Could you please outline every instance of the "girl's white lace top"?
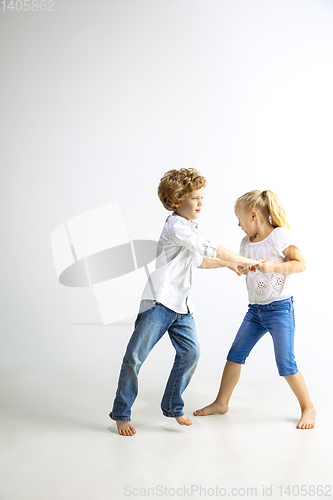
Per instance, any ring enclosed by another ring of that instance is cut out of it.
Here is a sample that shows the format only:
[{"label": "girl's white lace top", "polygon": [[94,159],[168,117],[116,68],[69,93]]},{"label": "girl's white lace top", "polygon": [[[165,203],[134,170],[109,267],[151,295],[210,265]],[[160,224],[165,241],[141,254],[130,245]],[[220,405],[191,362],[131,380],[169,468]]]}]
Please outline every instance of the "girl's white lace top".
[{"label": "girl's white lace top", "polygon": [[[249,271],[246,277],[246,281],[249,299],[249,303],[254,304],[267,304],[274,301],[288,298],[292,296],[291,279],[291,274],[267,273],[263,273],[258,270],[254,272]],[[289,246],[294,244],[288,228],[278,227],[272,231],[268,237],[261,241],[257,242],[251,242],[248,236],[244,237],[241,243],[240,251],[240,255],[254,259],[261,259],[276,262],[285,262],[288,260],[283,251]]]}]

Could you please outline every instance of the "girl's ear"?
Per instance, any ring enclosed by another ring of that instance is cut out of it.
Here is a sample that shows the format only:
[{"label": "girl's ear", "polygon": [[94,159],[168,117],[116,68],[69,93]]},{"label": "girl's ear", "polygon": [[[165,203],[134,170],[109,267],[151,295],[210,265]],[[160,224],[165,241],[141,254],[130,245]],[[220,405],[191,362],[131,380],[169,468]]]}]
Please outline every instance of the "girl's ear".
[{"label": "girl's ear", "polygon": [[252,221],[256,221],[258,217],[258,212],[254,210],[253,211],[252,209],[251,214]]},{"label": "girl's ear", "polygon": [[171,205],[172,207],[177,208],[181,205],[180,204],[176,202],[172,202]]}]

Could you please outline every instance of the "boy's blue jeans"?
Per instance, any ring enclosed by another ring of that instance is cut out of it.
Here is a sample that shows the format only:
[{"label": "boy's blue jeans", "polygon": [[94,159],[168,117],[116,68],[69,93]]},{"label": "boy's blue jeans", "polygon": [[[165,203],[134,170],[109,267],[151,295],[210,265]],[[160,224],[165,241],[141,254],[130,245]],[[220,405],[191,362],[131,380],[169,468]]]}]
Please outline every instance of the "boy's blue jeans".
[{"label": "boy's blue jeans", "polygon": [[181,395],[188,385],[197,365],[200,354],[193,315],[192,313],[184,314],[177,313],[157,302],[143,299],[135,324],[135,328],[127,347],[120,372],[117,391],[110,417],[117,421],[131,421],[131,408],[138,393],[138,374],[143,363],[154,346],[168,330],[171,341],[176,351],[174,362],[165,390],[161,404],[163,415],[169,417],[179,417],[184,415],[183,409],[184,403]]}]

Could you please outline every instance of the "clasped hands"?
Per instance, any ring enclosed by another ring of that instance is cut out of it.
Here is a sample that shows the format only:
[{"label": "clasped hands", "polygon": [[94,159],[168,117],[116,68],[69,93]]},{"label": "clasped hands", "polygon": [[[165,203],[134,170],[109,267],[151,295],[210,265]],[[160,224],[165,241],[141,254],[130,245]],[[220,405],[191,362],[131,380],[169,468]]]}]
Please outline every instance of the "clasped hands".
[{"label": "clasped hands", "polygon": [[258,270],[264,273],[270,272],[269,269],[269,264],[272,264],[268,261],[259,259],[255,259],[257,260],[257,264],[255,265],[240,264],[234,263],[229,263],[228,265],[229,269],[233,271],[240,276],[243,274],[244,275],[248,274],[248,272],[254,272]]},{"label": "clasped hands", "polygon": [[269,269],[269,261],[264,260],[260,259],[255,259],[259,262],[255,265],[247,265],[245,264],[241,265],[237,265],[237,270],[238,270],[240,274],[242,274],[246,275],[250,270],[250,272],[254,272],[258,270],[264,273],[265,273],[269,272],[268,267]]},{"label": "clasped hands", "polygon": [[231,270],[235,272],[239,276],[248,274],[248,272],[255,272],[258,270],[262,272],[263,273],[267,273],[272,272],[272,267],[273,263],[269,261],[260,259],[256,259],[257,263],[256,265],[244,264],[239,264],[232,262],[228,263],[227,267]]}]

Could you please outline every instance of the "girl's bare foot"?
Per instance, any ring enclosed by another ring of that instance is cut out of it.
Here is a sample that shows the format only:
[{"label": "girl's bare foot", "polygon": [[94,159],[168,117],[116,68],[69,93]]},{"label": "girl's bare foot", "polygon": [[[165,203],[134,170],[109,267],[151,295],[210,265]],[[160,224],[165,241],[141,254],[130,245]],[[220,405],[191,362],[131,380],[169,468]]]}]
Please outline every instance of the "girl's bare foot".
[{"label": "girl's bare foot", "polygon": [[218,413],[222,414],[227,413],[229,408],[227,404],[223,405],[220,404],[215,401],[213,403],[201,409],[197,410],[192,413],[196,416],[206,416],[214,413]]},{"label": "girl's bare foot", "polygon": [[181,425],[185,425],[188,426],[192,425],[192,422],[190,418],[185,415],[184,416],[178,417],[175,418],[177,422]]},{"label": "girl's bare foot", "polygon": [[124,422],[120,421],[116,421],[119,434],[123,436],[133,436],[136,432],[136,430],[131,422],[131,421]]},{"label": "girl's bare foot", "polygon": [[300,429],[305,430],[312,429],[315,427],[315,423],[316,411],[313,406],[312,408],[305,409],[302,411],[302,415],[300,420],[298,424],[297,423],[297,428]]}]

